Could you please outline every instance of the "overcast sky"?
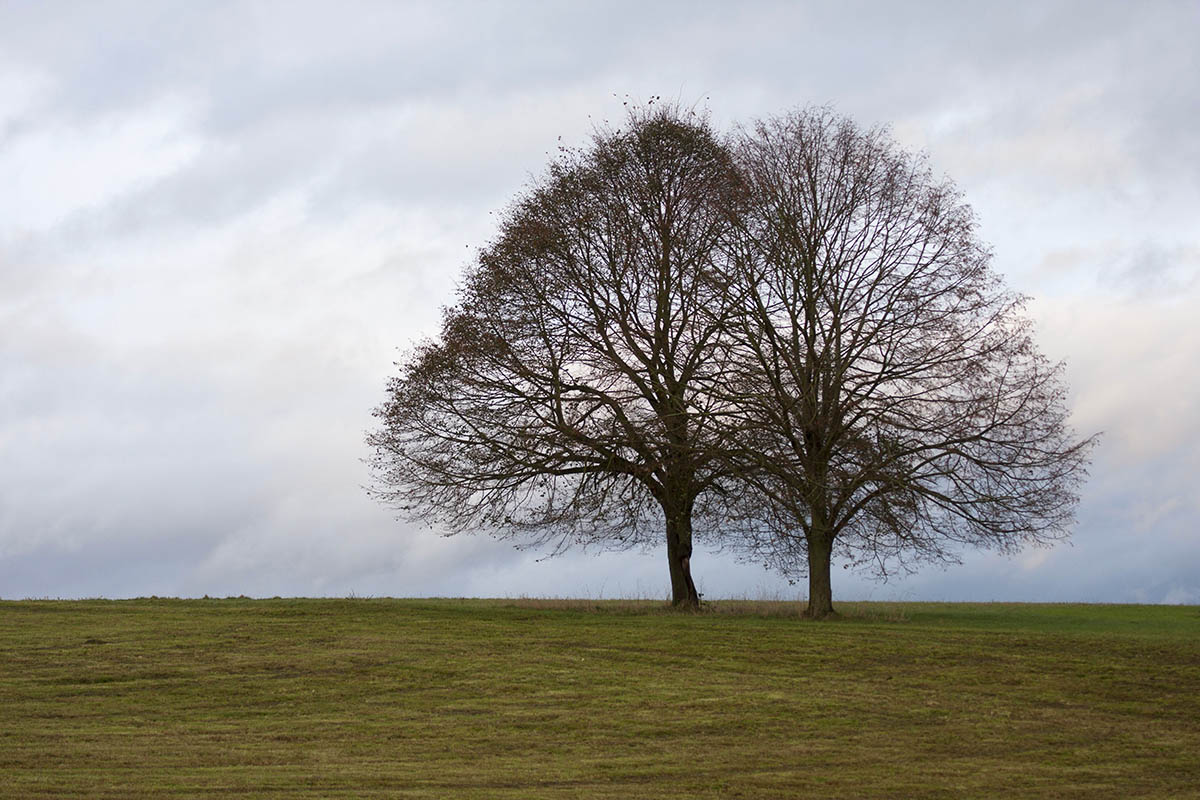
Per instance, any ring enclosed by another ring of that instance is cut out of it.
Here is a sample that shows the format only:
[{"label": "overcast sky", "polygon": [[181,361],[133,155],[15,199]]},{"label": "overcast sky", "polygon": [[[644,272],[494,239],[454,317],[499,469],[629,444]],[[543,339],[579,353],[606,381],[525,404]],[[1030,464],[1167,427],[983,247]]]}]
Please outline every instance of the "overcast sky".
[{"label": "overcast sky", "polygon": [[[1200,2],[871,3],[397,3],[0,2],[0,598],[152,595],[667,596],[665,553],[578,554],[547,560],[480,536],[440,537],[437,531],[399,522],[365,495],[364,435],[400,348],[434,332],[468,256],[493,233],[493,212],[517,194],[560,142],[583,145],[597,120],[621,120],[623,98],[659,95],[708,107],[719,128],[809,103],[831,103],[863,124],[885,123],[960,185],[1010,286],[1029,295],[1042,351],[1066,362],[1074,424],[1081,435],[1103,430],[1070,544],[1009,557],[968,553],[961,567],[933,568],[883,584],[837,569],[834,598],[1200,603],[1200,144]],[[692,568],[705,595],[795,598],[799,588],[728,555],[698,554]]]}]

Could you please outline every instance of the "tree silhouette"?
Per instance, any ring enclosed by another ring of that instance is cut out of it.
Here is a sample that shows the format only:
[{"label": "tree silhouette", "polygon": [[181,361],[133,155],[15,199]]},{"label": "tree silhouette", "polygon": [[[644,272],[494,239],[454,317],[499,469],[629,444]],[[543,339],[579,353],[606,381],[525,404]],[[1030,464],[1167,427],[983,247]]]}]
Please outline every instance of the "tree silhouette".
[{"label": "tree silhouette", "polygon": [[957,543],[1006,551],[1062,537],[1070,524],[1093,439],[1076,440],[1067,424],[1061,368],[1039,355],[1021,297],[1007,290],[990,265],[990,252],[977,240],[972,212],[949,182],[934,180],[924,160],[901,151],[883,129],[861,130],[850,120],[818,107],[762,122],[741,137],[736,157],[747,191],[737,215],[736,267],[745,303],[725,395],[755,424],[758,446],[739,473],[777,509],[771,531],[748,545],[771,565],[809,577],[809,616],[832,614],[830,563],[835,552],[884,573],[897,561],[954,558]]},{"label": "tree silhouette", "polygon": [[826,109],[809,109],[761,122],[731,143],[720,141],[703,117],[651,104],[631,111],[625,130],[601,129],[585,150],[565,150],[504,215],[497,238],[481,252],[444,319],[440,336],[415,348],[391,382],[371,443],[377,495],[411,517],[440,521],[451,533],[481,530],[559,552],[573,545],[625,548],[666,542],[674,604],[694,609],[700,601],[690,572],[694,541],[704,538],[809,581],[809,617],[832,614],[831,562],[835,554],[880,573],[924,559],[953,560],[961,544],[1008,551],[1065,537],[1094,439],[1076,440],[1067,422],[1062,369],[1039,354],[1022,303],[990,268],[990,251],[977,239],[973,214],[950,182],[933,178],[924,160],[902,151],[883,129],[864,130]]},{"label": "tree silhouette", "polygon": [[694,608],[700,601],[689,569],[695,536],[719,536],[724,503],[717,489],[727,475],[708,385],[726,366],[725,334],[732,296],[726,287],[729,221],[724,209],[736,178],[728,152],[702,117],[652,104],[631,112],[625,130],[600,130],[586,151],[562,151],[548,171],[505,215],[498,236],[468,273],[456,304],[446,311],[440,338],[417,347],[389,386],[388,401],[375,411],[381,427],[370,435],[379,496],[411,516],[436,519],[453,532],[482,530],[560,551],[574,544],[624,548],[666,541],[674,604]]}]

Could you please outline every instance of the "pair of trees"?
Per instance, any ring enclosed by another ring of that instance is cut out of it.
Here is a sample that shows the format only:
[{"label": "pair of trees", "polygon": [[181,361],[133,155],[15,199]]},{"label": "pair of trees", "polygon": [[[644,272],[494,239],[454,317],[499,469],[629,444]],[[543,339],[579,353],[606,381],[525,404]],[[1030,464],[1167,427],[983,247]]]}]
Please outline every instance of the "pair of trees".
[{"label": "pair of trees", "polygon": [[446,310],[441,335],[409,352],[376,414],[380,427],[369,435],[378,496],[409,516],[436,520],[452,532],[483,530],[560,551],[571,546],[638,547],[666,541],[674,604],[692,608],[700,603],[689,568],[695,542],[709,541],[809,580],[809,616],[833,613],[830,566],[835,554],[883,571],[913,558],[953,559],[956,542],[1008,550],[1066,535],[1091,440],[1076,440],[1067,425],[1060,368],[1038,355],[1021,303],[989,268],[990,253],[975,237],[972,213],[949,182],[934,180],[922,159],[902,152],[882,129],[864,130],[825,109],[807,109],[764,122],[725,141],[701,117],[654,105],[631,112],[624,130],[600,130],[587,150],[563,150],[544,176],[506,211],[498,234],[467,273],[456,304]]}]

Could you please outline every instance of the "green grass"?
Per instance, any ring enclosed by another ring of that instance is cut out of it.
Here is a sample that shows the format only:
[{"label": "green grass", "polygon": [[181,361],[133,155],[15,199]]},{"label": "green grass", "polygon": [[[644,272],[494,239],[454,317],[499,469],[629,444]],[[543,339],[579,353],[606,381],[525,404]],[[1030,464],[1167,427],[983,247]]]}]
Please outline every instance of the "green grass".
[{"label": "green grass", "polygon": [[386,600],[149,600],[0,602],[0,797],[583,798],[1200,797],[1200,607],[985,604],[841,604],[839,621],[816,623],[797,619],[794,604],[717,602],[695,615],[669,613],[653,602]]}]

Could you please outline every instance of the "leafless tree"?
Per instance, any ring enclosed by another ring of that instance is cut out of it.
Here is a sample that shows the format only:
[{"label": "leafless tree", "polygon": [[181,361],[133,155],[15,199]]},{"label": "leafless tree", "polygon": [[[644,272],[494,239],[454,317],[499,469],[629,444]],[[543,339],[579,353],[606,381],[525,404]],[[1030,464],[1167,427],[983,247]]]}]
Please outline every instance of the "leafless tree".
[{"label": "leafless tree", "polygon": [[990,252],[977,240],[972,212],[949,182],[934,180],[924,160],[900,150],[883,129],[864,130],[825,109],[810,109],[758,124],[730,150],[702,120],[667,107],[633,111],[624,131],[601,130],[585,151],[565,151],[505,215],[497,239],[483,251],[445,317],[440,338],[415,348],[392,381],[372,435],[378,495],[413,517],[438,520],[451,532],[481,530],[559,551],[576,544],[621,548],[666,542],[674,603],[691,608],[699,603],[689,566],[695,540],[705,537],[809,580],[809,616],[832,614],[831,562],[835,555],[882,572],[923,559],[954,560],[961,544],[1009,551],[1065,536],[1094,439],[1077,440],[1067,423],[1061,368],[1039,355],[1022,303],[990,268]]},{"label": "leafless tree", "polygon": [[742,135],[735,154],[746,188],[732,217],[740,231],[734,253],[742,313],[723,395],[753,426],[737,434],[755,445],[743,448],[741,476],[770,501],[777,515],[769,533],[745,542],[749,549],[786,572],[809,575],[809,616],[822,617],[833,613],[830,568],[833,554],[885,573],[893,565],[924,558],[953,560],[960,544],[1008,551],[1061,538],[1071,522],[1092,439],[1077,440],[1067,424],[1061,365],[1049,364],[1035,346],[1022,298],[1008,290],[990,266],[990,251],[978,241],[972,212],[949,181],[934,180],[924,159],[901,151],[884,129],[861,130],[847,119],[819,107],[762,122]]},{"label": "leafless tree", "polygon": [[724,339],[734,307],[729,289],[729,196],[737,182],[728,150],[702,118],[678,109],[650,106],[631,112],[625,130],[600,130],[585,151],[562,151],[549,169],[505,214],[498,235],[467,274],[456,304],[446,311],[440,338],[415,348],[390,384],[387,401],[375,411],[380,427],[370,435],[378,496],[414,518],[438,520],[450,532],[482,530],[557,551],[576,544],[622,548],[666,541],[674,604],[694,608],[700,601],[689,570],[694,538],[719,536],[727,519],[720,483],[729,477],[721,439],[733,426],[716,424],[715,402],[707,389],[727,367],[730,352]]}]

